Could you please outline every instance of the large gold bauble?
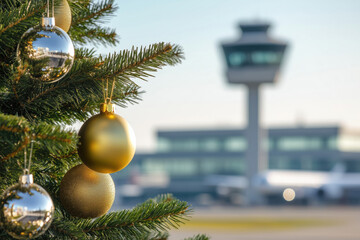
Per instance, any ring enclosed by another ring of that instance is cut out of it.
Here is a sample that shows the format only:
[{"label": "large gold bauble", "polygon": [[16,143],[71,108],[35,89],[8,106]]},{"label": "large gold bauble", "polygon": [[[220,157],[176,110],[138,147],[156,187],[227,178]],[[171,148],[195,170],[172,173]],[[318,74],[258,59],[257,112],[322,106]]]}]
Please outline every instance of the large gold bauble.
[{"label": "large gold bauble", "polygon": [[102,104],[100,113],[87,120],[82,126],[79,132],[79,136],[78,153],[83,163],[93,170],[102,173],[111,173],[116,172],[124,168],[129,164],[133,157],[135,152],[135,146],[136,144],[135,135],[131,127],[126,120],[118,115],[114,114],[113,110],[111,110],[113,104]]},{"label": "large gold bauble", "polygon": [[71,24],[72,16],[70,7],[67,1],[68,0],[58,0],[59,4],[55,7],[54,11],[55,23],[56,26],[61,28],[62,29],[66,32],[68,32],[71,26]]},{"label": "large gold bauble", "polygon": [[104,174],[93,171],[83,164],[71,168],[68,172],[67,172],[62,180],[60,187],[60,201],[67,212],[76,217],[87,218],[95,218],[104,215],[112,206],[115,196],[115,186],[110,174]]}]

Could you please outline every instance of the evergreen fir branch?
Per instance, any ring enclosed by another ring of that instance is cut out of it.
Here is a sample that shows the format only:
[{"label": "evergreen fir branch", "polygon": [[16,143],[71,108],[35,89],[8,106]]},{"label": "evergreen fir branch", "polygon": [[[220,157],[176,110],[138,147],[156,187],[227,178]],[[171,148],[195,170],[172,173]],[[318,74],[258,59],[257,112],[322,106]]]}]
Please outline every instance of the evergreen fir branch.
[{"label": "evergreen fir branch", "polygon": [[15,5],[17,1],[18,0],[2,0],[4,1],[0,1],[0,9],[3,10],[4,10],[15,7]]},{"label": "evergreen fir branch", "polygon": [[197,235],[196,236],[184,239],[185,240],[208,240],[211,238],[204,234],[199,234]]},{"label": "evergreen fir branch", "polygon": [[169,237],[169,233],[167,232],[159,232],[157,233],[151,234],[147,236],[143,236],[145,237],[142,239],[147,240],[167,240]]},{"label": "evergreen fir branch", "polygon": [[17,144],[17,148],[15,148],[13,152],[11,152],[8,154],[2,157],[1,156],[3,155],[0,155],[1,159],[0,157],[0,162],[3,162],[9,159],[14,157],[26,147],[30,142],[28,138],[25,138],[24,141]]},{"label": "evergreen fir branch", "polygon": [[[116,45],[118,42],[117,36],[115,30],[98,26],[92,27],[86,27],[74,26],[72,33],[71,31],[71,36],[74,41],[76,41],[77,44],[82,45],[89,43],[95,44],[98,43],[105,45],[103,46],[112,45]],[[78,30],[81,29],[81,31]]]},{"label": "evergreen fir branch", "polygon": [[36,1],[36,3],[20,1],[17,2],[19,3],[23,2],[22,3],[18,8],[10,8],[10,10],[2,10],[0,13],[0,23],[1,21],[0,30],[0,35],[1,35],[8,30],[13,27],[14,27],[19,24],[32,17],[36,14],[45,9],[45,5],[44,3],[40,1]]},{"label": "evergreen fir branch", "polygon": [[[31,27],[39,24],[41,18],[41,14],[45,7],[45,3],[42,1],[28,1],[14,0],[14,7],[8,8],[4,8],[0,10],[0,62],[10,63],[11,64],[15,62],[15,51],[17,44],[21,37],[23,33]],[[0,75],[2,75],[1,71]]]},{"label": "evergreen fir branch", "polygon": [[114,54],[107,56],[104,60],[105,63],[102,69],[105,74],[104,78],[111,79],[116,76],[120,80],[126,83],[133,78],[138,78],[143,80],[147,77],[154,77],[148,72],[154,72],[166,65],[172,66],[180,62],[184,58],[182,49],[177,45],[172,45],[169,43],[159,43],[157,44],[153,44],[147,47],[135,48],[133,47],[131,51],[127,50],[123,50],[120,54]]},{"label": "evergreen fir branch", "polygon": [[[180,46],[163,43],[155,44],[142,48],[134,48],[105,56],[96,57],[94,49],[76,48],[76,60],[70,72],[62,80],[52,84],[47,84],[31,79],[25,72],[26,66],[19,67],[15,57],[15,49],[23,33],[31,27],[39,24],[46,1],[12,0],[5,0],[0,3],[0,166],[0,191],[4,190],[18,181],[24,162],[24,149],[29,147],[29,142],[34,141],[31,171],[34,175],[35,182],[44,187],[52,197],[56,208],[54,221],[46,233],[38,239],[121,239],[164,240],[168,238],[167,230],[173,227],[177,227],[186,220],[190,210],[187,203],[174,199],[169,195],[164,195],[141,204],[133,209],[110,213],[96,219],[80,219],[72,217],[64,210],[59,201],[59,186],[62,178],[68,169],[81,162],[76,152],[77,137],[72,130],[66,130],[63,126],[78,120],[83,121],[91,114],[97,111],[99,103],[103,102],[103,84],[106,79],[110,82],[115,81],[115,87],[112,98],[113,102],[123,107],[140,100],[140,87],[136,84],[135,79],[147,80],[156,71],[167,65],[179,64],[184,57]],[[116,44],[118,40],[115,31],[100,25],[117,9],[114,0],[69,0],[72,12],[73,22],[69,33],[73,41],[78,45],[89,43]],[[1,229],[0,239],[13,239]]]},{"label": "evergreen fir branch", "polygon": [[67,239],[71,240],[78,239],[87,239],[86,235],[82,230],[82,229],[77,226],[76,223],[71,220],[64,219],[61,215],[60,217],[57,210],[54,220],[53,220],[52,225],[51,225],[46,234],[41,237],[44,239],[49,239],[49,235],[50,236],[54,237],[54,239]]},{"label": "evergreen fir branch", "polygon": [[56,156],[58,155],[50,154],[51,157],[58,160],[65,159],[75,156],[77,153],[77,149],[75,149],[70,152],[64,155]]},{"label": "evergreen fir branch", "polygon": [[20,100],[17,89],[17,85],[20,80],[21,76],[25,73],[25,68],[20,66],[17,68],[17,72],[13,81],[12,82],[12,90],[14,94],[16,100],[20,107],[24,110],[25,110],[25,106],[21,100]]},{"label": "evergreen fir branch", "polygon": [[14,116],[7,116],[0,113],[0,140],[1,144],[0,155],[0,161],[2,162],[7,160],[13,157],[17,154],[29,143],[28,134],[30,128],[27,121],[23,118],[18,117]]},{"label": "evergreen fir branch", "polygon": [[105,57],[91,58],[86,58],[93,53],[81,50],[77,53],[85,57],[81,59],[77,59],[68,75],[62,80],[54,84],[44,84],[31,80],[25,75],[21,74],[15,75],[13,80],[11,80],[13,93],[5,96],[0,103],[0,111],[9,114],[19,114],[29,119],[36,119],[50,123],[61,122],[69,124],[78,120],[83,121],[87,119],[89,115],[98,112],[99,104],[104,101],[103,92],[103,82],[107,78],[111,84],[115,78],[115,87],[113,95],[113,102],[125,108],[129,103],[135,103],[140,100],[140,87],[132,81],[137,78],[144,80],[153,75],[149,74],[158,70],[167,65],[173,65],[182,61],[183,53],[179,46],[166,43],[157,43],[144,48],[134,48],[131,50],[124,50],[119,53],[111,54]]},{"label": "evergreen fir branch", "polygon": [[51,154],[58,154],[63,152],[67,152],[74,147],[77,141],[77,135],[70,131],[65,131],[59,126],[50,125],[45,123],[32,124],[22,117],[11,116],[3,114],[0,114],[0,142],[2,146],[0,150],[0,161],[5,161],[14,157],[22,151],[32,140],[44,146]]},{"label": "evergreen fir branch", "polygon": [[79,60],[84,59],[90,59],[95,57],[95,50],[94,48],[90,49],[86,48],[78,48],[76,49],[75,50],[75,59]]},{"label": "evergreen fir branch", "polygon": [[189,205],[185,202],[180,201],[167,194],[158,197],[154,199],[151,199],[137,206],[131,210],[125,210],[107,214],[83,225],[83,230],[89,237],[100,238],[107,236],[107,237],[111,236],[112,239],[143,239],[143,234],[149,235],[152,231],[159,232],[165,231],[173,227],[177,228],[182,223],[187,220],[187,216],[191,210],[189,209]]},{"label": "evergreen fir branch", "polygon": [[114,0],[104,0],[99,2],[92,2],[88,4],[72,4],[74,14],[71,27],[69,34],[73,41],[81,45],[88,43],[100,43],[104,45],[115,45],[118,41],[117,35],[113,29],[105,28],[99,25],[105,22],[106,18],[112,15],[118,9],[114,4]]},{"label": "evergreen fir branch", "polygon": [[96,24],[103,23],[102,18],[107,17],[113,14],[117,9],[117,8],[114,4],[114,0],[102,0],[101,2],[93,3],[85,5],[76,5],[77,9],[72,10],[78,13],[74,17],[72,21],[72,26],[81,25],[92,24]]},{"label": "evergreen fir branch", "polygon": [[[138,103],[141,99],[139,95],[143,93],[139,91],[139,86],[135,85],[131,85],[124,88],[126,89],[121,88],[115,84],[115,85],[117,88],[114,92],[112,99],[112,103],[114,103],[123,108],[127,107],[127,103],[134,104]],[[89,106],[89,110],[90,112],[90,108]]]}]

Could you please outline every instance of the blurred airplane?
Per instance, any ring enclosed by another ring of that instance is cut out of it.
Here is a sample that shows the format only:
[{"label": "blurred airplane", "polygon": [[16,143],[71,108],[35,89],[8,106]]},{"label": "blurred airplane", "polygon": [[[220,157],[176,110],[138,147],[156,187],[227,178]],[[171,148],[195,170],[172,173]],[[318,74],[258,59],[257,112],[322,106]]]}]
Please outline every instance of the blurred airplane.
[{"label": "blurred airplane", "polygon": [[[288,170],[267,170],[257,175],[254,180],[254,183],[260,195],[264,198],[282,197],[284,190],[289,188],[294,190],[296,194],[296,200],[306,200],[308,204],[315,204],[324,201],[341,203],[342,202],[348,202],[352,200],[351,198],[356,198],[357,201],[360,200],[360,173],[346,173],[343,164],[337,164],[330,172],[318,171]],[[219,195],[230,195],[235,192],[240,193],[244,193],[247,187],[248,182],[245,176],[226,176],[217,175],[213,176],[209,176],[205,181],[207,185],[217,187]]]}]

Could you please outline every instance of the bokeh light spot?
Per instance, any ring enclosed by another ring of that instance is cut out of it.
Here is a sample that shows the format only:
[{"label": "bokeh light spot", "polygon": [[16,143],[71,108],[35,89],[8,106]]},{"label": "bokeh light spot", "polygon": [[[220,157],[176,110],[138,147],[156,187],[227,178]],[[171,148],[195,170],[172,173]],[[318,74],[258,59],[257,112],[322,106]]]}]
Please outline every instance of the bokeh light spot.
[{"label": "bokeh light spot", "polygon": [[283,197],[285,200],[289,202],[294,200],[296,195],[294,190],[291,188],[286,188],[283,192]]}]

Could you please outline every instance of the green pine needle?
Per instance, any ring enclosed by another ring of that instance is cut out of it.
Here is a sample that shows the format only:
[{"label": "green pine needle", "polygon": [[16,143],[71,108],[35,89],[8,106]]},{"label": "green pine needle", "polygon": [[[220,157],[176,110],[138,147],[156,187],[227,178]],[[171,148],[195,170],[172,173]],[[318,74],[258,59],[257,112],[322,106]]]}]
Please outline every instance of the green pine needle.
[{"label": "green pine needle", "polygon": [[[112,102],[121,107],[126,107],[130,104],[139,103],[142,91],[140,85],[142,81],[153,77],[153,73],[167,66],[172,66],[181,62],[184,54],[180,46],[168,43],[158,43],[143,47],[137,47],[99,57],[94,48],[78,47],[93,44],[114,45],[118,43],[118,37],[114,30],[103,25],[115,12],[117,8],[114,0],[68,0],[72,11],[72,24],[69,34],[76,47],[76,57],[71,71],[61,80],[52,84],[44,84],[29,77],[26,67],[20,65],[16,57],[16,47],[23,33],[30,28],[39,24],[46,5],[46,0],[5,0],[0,2],[0,180],[0,191],[3,191],[17,182],[24,166],[24,151],[28,151],[33,140],[33,150],[32,163],[30,172],[34,175],[34,181],[46,189],[52,197],[56,209],[54,219],[49,229],[37,239],[121,239],[164,240],[168,238],[168,230],[178,227],[187,220],[191,211],[187,203],[176,199],[169,195],[163,195],[140,204],[132,209],[109,213],[96,219],[81,219],[70,216],[62,207],[59,200],[59,188],[62,178],[69,169],[81,162],[77,154],[78,136],[67,125],[86,120],[93,114],[98,112],[99,105],[104,101],[104,87],[107,80],[111,87],[114,80],[114,87]],[[12,239],[0,225],[0,239]],[[197,240],[207,239],[200,236],[193,238]]]}]

